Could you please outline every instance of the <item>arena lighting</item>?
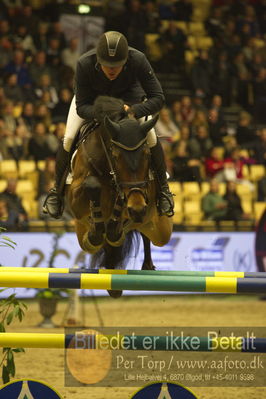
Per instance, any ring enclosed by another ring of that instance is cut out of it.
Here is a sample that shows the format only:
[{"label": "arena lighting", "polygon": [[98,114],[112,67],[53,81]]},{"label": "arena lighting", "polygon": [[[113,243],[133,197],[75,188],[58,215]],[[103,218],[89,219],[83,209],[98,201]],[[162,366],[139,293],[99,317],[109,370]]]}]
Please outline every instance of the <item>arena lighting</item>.
[{"label": "arena lighting", "polygon": [[89,5],[85,4],[80,4],[78,7],[78,13],[81,14],[86,14],[90,13],[91,9]]}]

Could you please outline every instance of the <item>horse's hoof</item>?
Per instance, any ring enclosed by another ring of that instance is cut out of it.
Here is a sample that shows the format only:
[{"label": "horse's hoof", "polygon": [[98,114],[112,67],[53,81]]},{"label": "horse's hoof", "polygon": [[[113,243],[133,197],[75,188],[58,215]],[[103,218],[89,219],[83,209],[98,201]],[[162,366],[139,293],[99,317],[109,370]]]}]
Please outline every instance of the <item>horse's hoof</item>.
[{"label": "horse's hoof", "polygon": [[151,262],[152,263],[143,263],[141,271],[142,270],[156,270],[156,269],[155,265]]},{"label": "horse's hoof", "polygon": [[107,290],[107,291],[112,298],[118,298],[122,296],[123,291],[121,290]]},{"label": "horse's hoof", "polygon": [[121,245],[125,238],[125,234],[124,230],[119,227],[120,222],[112,220],[110,220],[107,225],[106,230],[106,240],[108,244],[114,247],[116,247],[121,246]]},{"label": "horse's hoof", "polygon": [[95,247],[102,245],[104,240],[103,234],[94,234],[90,235],[89,233],[88,238],[88,239],[91,245],[93,245]]},{"label": "horse's hoof", "polygon": [[84,251],[92,254],[96,252],[102,248],[103,242],[102,242],[99,244],[95,244],[90,241],[87,233],[85,233],[83,237],[82,244],[81,246]]},{"label": "horse's hoof", "polygon": [[115,237],[111,237],[107,235],[109,234],[106,235],[106,242],[110,245],[114,247],[118,247],[121,246],[125,238],[125,235],[123,231],[120,236]]}]

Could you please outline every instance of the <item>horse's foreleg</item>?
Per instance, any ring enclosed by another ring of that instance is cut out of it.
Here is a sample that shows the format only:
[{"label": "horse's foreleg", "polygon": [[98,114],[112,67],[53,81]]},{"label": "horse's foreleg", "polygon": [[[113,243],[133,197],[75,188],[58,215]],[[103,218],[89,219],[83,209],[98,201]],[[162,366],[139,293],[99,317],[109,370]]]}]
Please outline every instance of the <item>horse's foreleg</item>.
[{"label": "horse's foreleg", "polygon": [[118,196],[115,202],[113,209],[112,214],[107,224],[106,229],[106,241],[112,246],[120,246],[124,240],[125,236],[125,233],[123,229],[122,216],[124,201],[120,196]]},{"label": "horse's foreleg", "polygon": [[75,181],[70,188],[69,197],[70,206],[76,219],[77,233],[80,245],[85,252],[93,253],[100,249],[104,241],[104,232],[105,228],[100,206],[101,186],[99,180],[93,176],[87,176],[87,177]]},{"label": "horse's foreleg", "polygon": [[155,270],[155,267],[152,260],[151,254],[151,250],[150,241],[145,235],[141,233],[142,239],[143,239],[144,251],[144,258],[142,266],[142,270]]},{"label": "horse's foreleg", "polygon": [[97,177],[91,176],[87,176],[83,184],[84,190],[86,192],[91,205],[90,216],[91,214],[91,228],[88,233],[88,240],[91,245],[98,248],[102,245],[104,240],[105,226],[103,217],[100,205],[101,193],[101,185]]},{"label": "horse's foreleg", "polygon": [[85,215],[89,215],[90,210],[89,205],[89,200],[87,192],[84,189],[83,185],[83,181],[76,181],[75,183],[71,185],[70,189],[68,189],[68,197],[69,205],[75,218],[78,219],[82,219]]},{"label": "horse's foreleg", "polygon": [[75,219],[75,228],[80,247],[82,248],[82,250],[88,253],[93,254],[97,252],[101,247],[102,246],[96,246],[92,245],[90,241],[88,239],[88,232],[90,229],[90,227],[88,223],[80,220]]}]

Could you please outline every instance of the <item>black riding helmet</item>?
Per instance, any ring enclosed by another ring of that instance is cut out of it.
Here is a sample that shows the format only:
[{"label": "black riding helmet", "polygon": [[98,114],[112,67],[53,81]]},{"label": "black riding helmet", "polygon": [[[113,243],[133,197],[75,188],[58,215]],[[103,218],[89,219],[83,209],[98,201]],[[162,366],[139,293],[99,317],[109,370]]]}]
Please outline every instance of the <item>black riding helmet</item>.
[{"label": "black riding helmet", "polygon": [[103,66],[112,67],[120,66],[126,63],[128,55],[128,45],[127,40],[125,36],[119,32],[115,31],[108,31],[103,34],[99,39],[96,50],[97,58],[98,63],[102,64]]}]

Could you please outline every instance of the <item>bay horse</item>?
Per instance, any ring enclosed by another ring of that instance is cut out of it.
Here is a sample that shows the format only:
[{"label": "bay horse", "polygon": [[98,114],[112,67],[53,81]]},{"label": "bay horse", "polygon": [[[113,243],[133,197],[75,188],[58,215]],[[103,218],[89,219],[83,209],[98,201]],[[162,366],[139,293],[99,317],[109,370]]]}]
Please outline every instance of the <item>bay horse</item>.
[{"label": "bay horse", "polygon": [[[159,215],[157,207],[156,194],[157,187],[150,163],[150,152],[147,142],[147,134],[157,121],[157,116],[141,124],[131,115],[125,113],[123,100],[111,97],[99,96],[94,103],[94,114],[99,124],[79,145],[72,164],[72,170],[73,180],[68,190],[68,201],[75,218],[75,228],[80,247],[85,251],[93,255],[92,260],[93,267],[110,268],[125,267],[126,258],[132,248],[133,242],[133,232],[140,232],[144,245],[144,258],[142,269],[155,269],[151,256],[150,242],[157,246],[163,246],[169,241],[172,231],[173,223],[171,218]],[[119,297],[123,291],[109,291],[110,296]],[[86,129],[86,124],[81,129]]]}]

